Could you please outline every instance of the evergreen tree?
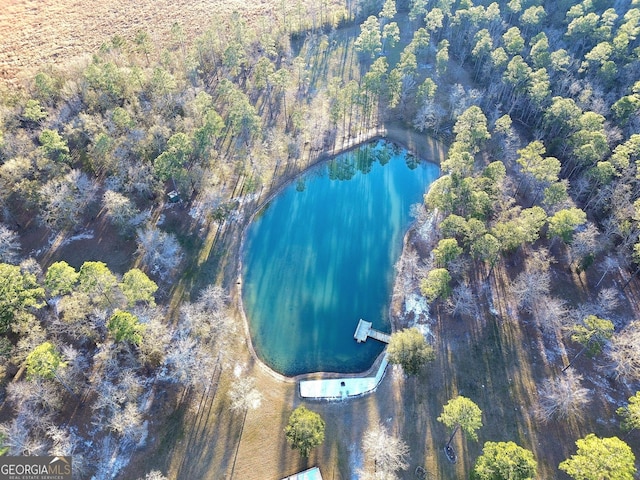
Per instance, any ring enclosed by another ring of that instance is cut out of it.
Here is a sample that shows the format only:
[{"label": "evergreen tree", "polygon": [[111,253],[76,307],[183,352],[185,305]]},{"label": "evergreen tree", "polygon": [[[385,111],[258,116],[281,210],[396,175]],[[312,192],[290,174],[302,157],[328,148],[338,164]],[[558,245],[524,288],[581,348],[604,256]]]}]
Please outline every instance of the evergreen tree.
[{"label": "evergreen tree", "polygon": [[284,430],[287,440],[293,449],[299,450],[302,457],[308,457],[311,450],[324,442],[325,436],[325,423],[321,416],[301,405],[294,410],[289,418],[288,423]]},{"label": "evergreen tree", "polygon": [[404,371],[411,375],[417,374],[424,365],[435,358],[435,353],[433,347],[427,343],[424,337],[417,328],[410,328],[395,332],[391,335],[391,339],[387,349],[390,363],[401,365]]},{"label": "evergreen tree", "polygon": [[590,434],[585,437],[576,441],[577,453],[560,463],[559,469],[565,472],[575,480],[633,480],[634,476],[637,471],[635,467],[635,456],[629,446],[624,442],[616,437],[600,438],[594,434]]},{"label": "evergreen tree", "polygon": [[483,449],[483,453],[476,461],[472,474],[472,478],[476,480],[532,480],[536,477],[537,465],[532,452],[519,446],[513,442],[485,442]]}]

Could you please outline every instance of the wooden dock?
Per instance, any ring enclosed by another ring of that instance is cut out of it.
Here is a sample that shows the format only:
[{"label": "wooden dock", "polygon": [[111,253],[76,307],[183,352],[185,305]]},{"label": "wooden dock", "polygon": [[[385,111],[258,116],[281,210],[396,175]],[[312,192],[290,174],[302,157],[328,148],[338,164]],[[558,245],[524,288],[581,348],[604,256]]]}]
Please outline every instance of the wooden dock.
[{"label": "wooden dock", "polygon": [[390,340],[390,335],[372,328],[372,322],[368,322],[362,319],[360,319],[354,334],[354,339],[359,343],[366,342],[367,338],[372,338],[381,342],[389,344]]}]

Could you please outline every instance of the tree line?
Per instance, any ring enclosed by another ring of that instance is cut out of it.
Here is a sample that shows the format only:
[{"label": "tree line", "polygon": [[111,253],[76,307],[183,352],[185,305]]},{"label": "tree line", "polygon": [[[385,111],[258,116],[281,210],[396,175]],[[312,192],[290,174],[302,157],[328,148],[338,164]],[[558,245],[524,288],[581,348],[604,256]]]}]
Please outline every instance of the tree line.
[{"label": "tree line", "polygon": [[[426,208],[437,215],[439,238],[426,267],[416,269],[420,293],[436,308],[442,304],[456,315],[469,315],[476,299],[467,271],[469,263],[490,281],[495,268],[516,252],[526,252],[527,262],[510,289],[520,312],[535,319],[543,330],[569,332],[569,339],[590,355],[604,350],[613,376],[637,381],[640,369],[639,322],[615,319],[616,295],[599,285],[624,271],[623,294],[640,268],[638,162],[638,40],[640,12],[635,2],[563,1],[552,9],[535,0],[517,1],[384,0],[313,5],[308,15],[301,4],[282,12],[282,25],[249,26],[238,14],[221,20],[190,44],[178,22],[167,47],[158,48],[143,29],[131,40],[116,36],[83,64],[38,72],[24,88],[3,98],[0,122],[0,194],[3,204],[0,238],[1,281],[6,292],[0,308],[4,364],[9,372],[24,364],[27,380],[7,384],[9,404],[32,406],[49,420],[60,409],[60,396],[89,394],[113,434],[134,443],[144,437],[139,394],[151,381],[171,381],[195,390],[207,384],[197,367],[222,363],[216,329],[228,327],[223,290],[205,290],[199,300],[180,307],[180,326],[168,327],[163,306],[154,306],[155,287],[162,293],[184,265],[186,243],[159,223],[155,212],[171,190],[188,201],[197,224],[223,223],[243,213],[241,203],[294,175],[327,149],[347,143],[389,121],[433,135],[451,144],[439,178],[424,198]],[[117,276],[104,263],[88,261],[76,268],[59,262],[43,266],[21,255],[21,228],[33,218],[51,232],[73,232],[95,217],[103,219],[124,239],[134,240],[139,266]],[[586,306],[574,306],[551,294],[549,245],[579,274],[598,270],[597,299]],[[545,385],[545,416],[570,415],[583,397],[580,376],[567,368],[566,373]],[[73,442],[58,431],[45,442],[29,443],[49,425],[45,422],[16,425],[27,417],[17,415],[5,434],[7,447],[36,452],[60,442],[70,449]],[[416,358],[396,359],[408,372],[417,371],[434,352],[420,343]],[[34,391],[51,392],[52,399],[38,403]],[[350,22],[357,22],[355,36],[344,33]],[[239,406],[241,412],[260,402],[256,400]],[[110,449],[110,436],[103,437],[104,449]]]},{"label": "tree line", "polygon": [[[477,316],[480,286],[474,283],[479,276],[489,286],[496,267],[505,268],[513,254],[524,255],[524,267],[505,292],[515,303],[519,315],[533,319],[542,331],[579,347],[573,358],[558,366],[558,375],[548,379],[539,391],[539,415],[543,419],[579,417],[593,393],[582,387],[582,376],[569,369],[584,352],[593,357],[604,350],[608,378],[638,382],[637,323],[616,313],[623,295],[639,270],[637,156],[638,105],[636,101],[638,10],[632,1],[612,7],[604,2],[566,2],[552,11],[539,2],[456,2],[415,0],[401,5],[412,24],[399,34],[410,40],[395,51],[396,65],[388,64],[394,10],[384,1],[379,14],[363,21],[356,44],[365,76],[377,75],[379,113],[388,121],[399,121],[450,141],[448,153],[441,166],[444,175],[434,182],[425,197],[425,207],[435,218],[439,230],[429,258],[407,257],[399,267],[408,295],[417,287],[435,311],[442,306],[455,316]],[[591,435],[578,442],[578,454],[559,467],[575,478],[598,478],[617,472],[621,478],[633,478],[635,457],[624,441],[601,439]],[[596,301],[573,305],[551,292],[553,263],[565,264],[580,277],[598,276],[591,288]],[[399,338],[389,346],[389,355],[408,372],[416,372],[433,354],[418,331],[412,344],[407,344],[405,332],[393,334]],[[496,475],[477,478],[531,478],[489,469]],[[624,451],[625,467],[614,462],[618,446]],[[614,463],[599,466],[596,450]],[[584,464],[593,469],[585,475]],[[599,287],[605,281],[614,287]]]}]

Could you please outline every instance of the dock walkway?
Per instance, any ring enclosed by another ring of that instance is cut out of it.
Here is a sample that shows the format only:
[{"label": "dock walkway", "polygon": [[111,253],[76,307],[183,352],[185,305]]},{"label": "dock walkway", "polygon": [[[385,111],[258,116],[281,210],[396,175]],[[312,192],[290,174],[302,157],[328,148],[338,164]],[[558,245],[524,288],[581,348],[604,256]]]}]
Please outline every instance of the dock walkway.
[{"label": "dock walkway", "polygon": [[[375,376],[371,377],[355,377],[333,378],[310,380],[303,380],[299,382],[299,394],[303,398],[333,400],[350,398],[361,396],[376,390],[384,375],[388,362],[387,354],[385,353]],[[353,337],[360,343],[365,342],[369,337],[384,343],[388,344],[390,340],[390,335],[372,328],[372,323],[364,320],[360,319]]]},{"label": "dock walkway", "polygon": [[354,339],[356,339],[358,343],[366,342],[367,338],[372,338],[381,342],[388,344],[390,341],[390,335],[372,328],[372,322],[368,322],[362,319],[360,319],[354,334]]}]

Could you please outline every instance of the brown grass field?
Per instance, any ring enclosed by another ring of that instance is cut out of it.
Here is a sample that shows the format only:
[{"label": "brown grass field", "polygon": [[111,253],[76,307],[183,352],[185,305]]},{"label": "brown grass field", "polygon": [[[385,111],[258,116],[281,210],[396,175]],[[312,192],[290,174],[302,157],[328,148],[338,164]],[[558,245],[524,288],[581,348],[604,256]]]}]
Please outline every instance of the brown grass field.
[{"label": "brown grass field", "polygon": [[212,26],[211,22],[214,15],[228,15],[236,10],[250,21],[259,22],[273,17],[277,3],[273,0],[252,0],[248,2],[240,0],[117,0],[101,1],[78,0],[0,0],[0,78],[11,81],[28,77],[30,73],[50,64],[62,65],[96,51],[104,43],[117,34],[131,40],[139,29],[147,31],[156,45],[164,45],[171,37],[171,27],[176,22],[181,25],[187,38],[192,38]]}]

